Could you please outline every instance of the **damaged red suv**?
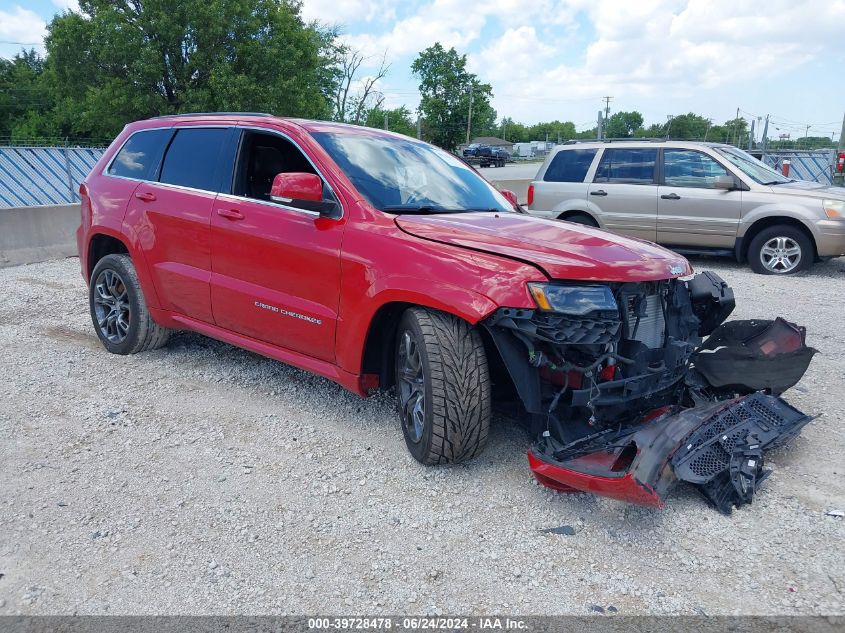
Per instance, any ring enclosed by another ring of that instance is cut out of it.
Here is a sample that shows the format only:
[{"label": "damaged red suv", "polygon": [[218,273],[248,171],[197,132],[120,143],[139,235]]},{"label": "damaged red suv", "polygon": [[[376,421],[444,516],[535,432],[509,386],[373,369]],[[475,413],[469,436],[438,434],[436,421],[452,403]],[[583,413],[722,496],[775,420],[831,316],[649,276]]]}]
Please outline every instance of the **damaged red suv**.
[{"label": "damaged red suv", "polygon": [[172,116],[128,124],[80,186],[82,222],[77,235],[83,275],[89,283],[90,308],[95,330],[108,352],[129,354],[164,346],[172,330],[192,330],[321,375],[361,395],[395,385],[400,423],[408,449],[423,464],[456,462],[476,457],[485,446],[493,408],[525,424],[533,439],[528,462],[539,481],[561,490],[584,490],[659,506],[663,492],[676,478],[693,482],[722,510],[747,501],[763,477],[762,450],[793,437],[808,419],[776,396],[800,378],[812,358],[802,329],[780,320],[723,323],[734,307],[732,291],[711,272],[694,276],[685,258],[647,242],[616,236],[590,227],[524,215],[509,192],[499,192],[459,158],[420,141],[383,131],[332,123],[278,118],[260,114],[219,113]]}]

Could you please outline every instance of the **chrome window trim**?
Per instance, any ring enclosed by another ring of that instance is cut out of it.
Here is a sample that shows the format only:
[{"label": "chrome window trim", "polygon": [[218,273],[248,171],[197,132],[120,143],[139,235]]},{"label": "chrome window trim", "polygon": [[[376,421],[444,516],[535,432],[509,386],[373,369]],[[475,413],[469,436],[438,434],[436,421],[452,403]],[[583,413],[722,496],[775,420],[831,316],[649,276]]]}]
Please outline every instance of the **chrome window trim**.
[{"label": "chrome window trim", "polygon": [[[218,199],[223,199],[229,201],[241,203],[253,203],[277,209],[283,209],[302,213],[310,216],[319,217],[320,213],[317,211],[310,210],[293,207],[280,203],[233,195],[233,194],[218,193],[217,195]],[[341,208],[343,207],[338,203]]]},{"label": "chrome window trim", "polygon": [[[341,220],[345,215],[345,209],[341,200],[330,183],[302,147],[287,134],[274,129],[257,126],[246,126],[237,124],[215,125],[201,125],[190,125],[146,128],[134,132],[127,137],[112,157],[107,165],[101,173],[102,176],[142,183],[146,183],[189,192],[209,194],[235,202],[249,202],[263,205],[278,209],[280,208],[297,212],[314,217],[320,217],[320,213],[316,211],[298,208],[280,203],[239,196],[232,194],[184,186],[165,182],[126,177],[109,173],[112,164],[128,141],[137,134],[147,131],[167,129],[176,130],[200,128],[204,129],[219,128],[242,130],[248,130],[277,135],[289,142],[303,155],[321,179],[328,187],[341,210],[340,216],[332,219]],[[161,158],[163,164],[169,144]]]}]

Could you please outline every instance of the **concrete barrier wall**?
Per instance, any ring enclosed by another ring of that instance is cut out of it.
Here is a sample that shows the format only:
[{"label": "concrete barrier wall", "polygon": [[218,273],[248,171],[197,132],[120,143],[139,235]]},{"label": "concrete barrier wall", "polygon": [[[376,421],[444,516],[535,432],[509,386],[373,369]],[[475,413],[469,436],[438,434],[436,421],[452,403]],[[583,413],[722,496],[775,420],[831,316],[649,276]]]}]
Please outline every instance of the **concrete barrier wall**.
[{"label": "concrete barrier wall", "polygon": [[[77,255],[75,232],[80,222],[79,204],[22,207],[0,209],[0,268]],[[515,192],[521,204],[527,204],[527,191],[530,180],[526,179],[494,180],[493,184],[500,189],[508,189]]]},{"label": "concrete barrier wall", "polygon": [[77,251],[75,232],[80,223],[80,211],[79,204],[67,204],[0,209],[0,268],[22,264],[37,262],[76,255]]},{"label": "concrete barrier wall", "polygon": [[527,204],[527,192],[529,184],[533,181],[530,179],[498,180],[491,177],[490,182],[500,190],[510,190],[516,193],[519,203],[524,205]]}]

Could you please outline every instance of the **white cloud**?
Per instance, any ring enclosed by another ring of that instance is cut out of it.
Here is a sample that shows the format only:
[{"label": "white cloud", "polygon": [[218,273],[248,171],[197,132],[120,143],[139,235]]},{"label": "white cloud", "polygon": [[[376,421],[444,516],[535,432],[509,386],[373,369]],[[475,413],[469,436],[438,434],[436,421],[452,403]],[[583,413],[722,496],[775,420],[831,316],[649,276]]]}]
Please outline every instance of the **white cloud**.
[{"label": "white cloud", "polygon": [[[395,15],[395,6],[399,0],[304,0],[302,8],[302,15],[306,21],[318,21],[325,24],[342,24],[354,21],[360,21],[371,22],[375,20],[392,20]],[[61,0],[53,0],[57,2]]]},{"label": "white cloud", "polygon": [[54,5],[61,10],[70,10],[75,12],[79,12],[79,5],[78,0],[53,0]]},{"label": "white cloud", "polygon": [[[826,0],[789,1],[773,0],[761,6],[759,2],[744,0],[637,0],[596,0],[589,2],[573,0],[568,9],[581,11],[596,33],[581,57],[567,49],[567,38],[541,39],[533,27],[525,26],[509,29],[501,41],[487,45],[479,52],[470,55],[470,66],[482,79],[493,82],[497,97],[494,104],[500,111],[530,118],[528,102],[535,99],[535,107],[556,100],[561,102],[590,99],[598,106],[600,97],[606,94],[632,99],[665,95],[692,97],[703,89],[742,85],[753,91],[753,81],[765,81],[796,68],[841,45],[840,25],[845,21],[845,3]],[[575,59],[561,64],[560,58]]]},{"label": "white cloud", "polygon": [[0,45],[0,56],[11,57],[23,48],[33,48],[43,52],[43,40],[46,34],[46,25],[44,19],[36,13],[20,6],[14,6],[10,12],[0,10],[0,41],[13,43]]}]

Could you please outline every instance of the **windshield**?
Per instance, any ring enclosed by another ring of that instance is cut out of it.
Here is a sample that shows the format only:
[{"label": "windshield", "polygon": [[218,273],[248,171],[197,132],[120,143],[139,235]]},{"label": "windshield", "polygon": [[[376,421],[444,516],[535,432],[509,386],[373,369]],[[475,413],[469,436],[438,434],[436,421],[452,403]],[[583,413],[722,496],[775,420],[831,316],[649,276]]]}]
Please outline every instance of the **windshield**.
[{"label": "windshield", "polygon": [[440,212],[481,211],[513,212],[511,204],[493,187],[455,156],[432,146],[412,139],[351,133],[317,132],[313,136],[346,174],[355,187],[374,207],[392,213],[415,212],[436,213]]},{"label": "windshield", "polygon": [[793,182],[793,180],[784,176],[747,153],[736,148],[730,147],[715,147],[714,149],[718,152],[744,173],[758,183],[768,185],[780,184],[788,182]]}]

